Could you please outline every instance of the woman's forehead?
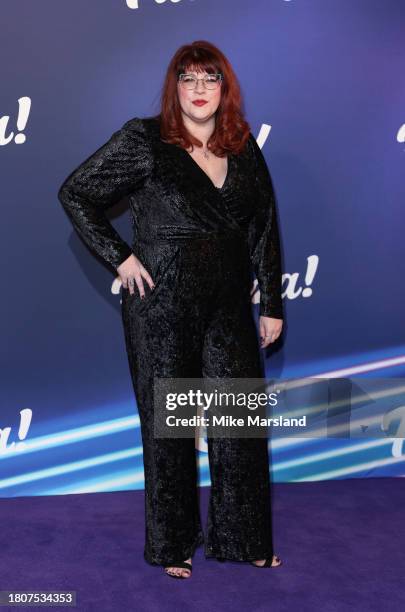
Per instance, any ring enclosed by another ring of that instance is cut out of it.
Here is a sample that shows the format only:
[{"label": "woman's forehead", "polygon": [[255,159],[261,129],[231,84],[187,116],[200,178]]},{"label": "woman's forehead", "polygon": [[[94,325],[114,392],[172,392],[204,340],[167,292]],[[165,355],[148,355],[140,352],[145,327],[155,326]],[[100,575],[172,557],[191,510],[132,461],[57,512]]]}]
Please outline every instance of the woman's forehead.
[{"label": "woman's forehead", "polygon": [[188,67],[185,69],[185,73],[190,74],[198,75],[203,74],[208,74],[217,71],[214,69],[209,69],[207,70],[200,67],[191,67],[193,68]]}]

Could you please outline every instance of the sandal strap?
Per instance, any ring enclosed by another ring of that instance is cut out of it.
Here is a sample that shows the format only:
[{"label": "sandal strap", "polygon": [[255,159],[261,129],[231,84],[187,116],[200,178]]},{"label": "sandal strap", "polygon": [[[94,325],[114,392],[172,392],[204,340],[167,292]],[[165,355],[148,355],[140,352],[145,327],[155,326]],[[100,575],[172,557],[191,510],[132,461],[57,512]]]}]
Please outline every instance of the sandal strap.
[{"label": "sandal strap", "polygon": [[[258,565],[252,561],[250,563],[256,567],[263,568],[272,568],[276,567],[281,564],[281,563],[277,565],[273,565],[272,566],[273,558],[266,558],[265,563],[262,565]],[[277,556],[279,555],[274,555],[276,561],[280,561],[280,558]]]},{"label": "sandal strap", "polygon": [[192,571],[192,564],[188,562],[184,561],[182,561],[178,562],[169,563],[164,567],[173,567],[184,568],[189,570]]},{"label": "sandal strap", "polygon": [[263,566],[261,567],[267,567],[265,568],[274,567],[273,565],[272,567],[273,558],[269,559],[271,558],[266,558],[266,560]]}]

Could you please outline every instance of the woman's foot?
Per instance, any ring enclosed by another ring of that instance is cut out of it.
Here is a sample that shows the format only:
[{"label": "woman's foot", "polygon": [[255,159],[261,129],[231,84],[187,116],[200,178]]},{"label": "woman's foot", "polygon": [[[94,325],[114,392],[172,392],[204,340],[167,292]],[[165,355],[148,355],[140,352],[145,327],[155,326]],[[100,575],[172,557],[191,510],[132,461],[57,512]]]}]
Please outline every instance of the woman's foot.
[{"label": "woman's foot", "polygon": [[[166,573],[172,576],[184,578],[189,578],[191,575],[191,570],[187,568],[178,567],[174,566],[166,566],[165,569]],[[190,558],[186,560],[186,563],[189,563],[191,566],[192,559]]]},{"label": "woman's foot", "polygon": [[[282,563],[281,559],[276,555],[273,555],[271,564],[267,566],[270,567],[275,567],[281,565]],[[252,561],[251,563],[259,567],[263,567],[266,563],[266,559],[262,559],[264,560],[260,560]]]}]

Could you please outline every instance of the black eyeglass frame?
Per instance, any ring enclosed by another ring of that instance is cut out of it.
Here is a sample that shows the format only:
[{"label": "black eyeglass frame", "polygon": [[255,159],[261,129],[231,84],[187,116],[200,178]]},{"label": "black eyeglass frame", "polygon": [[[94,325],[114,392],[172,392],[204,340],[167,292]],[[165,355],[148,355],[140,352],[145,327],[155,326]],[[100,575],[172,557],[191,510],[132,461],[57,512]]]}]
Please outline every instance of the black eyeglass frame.
[{"label": "black eyeglass frame", "polygon": [[195,77],[193,74],[189,73],[180,73],[178,76],[178,81],[182,83],[184,81],[182,77],[188,76],[193,78],[195,81],[194,88],[196,87],[199,80],[203,80],[204,81],[204,85],[206,85],[206,79],[213,76],[219,77],[218,85],[219,83],[219,85],[223,82],[224,78],[222,73],[209,73],[207,74],[203,77]]}]

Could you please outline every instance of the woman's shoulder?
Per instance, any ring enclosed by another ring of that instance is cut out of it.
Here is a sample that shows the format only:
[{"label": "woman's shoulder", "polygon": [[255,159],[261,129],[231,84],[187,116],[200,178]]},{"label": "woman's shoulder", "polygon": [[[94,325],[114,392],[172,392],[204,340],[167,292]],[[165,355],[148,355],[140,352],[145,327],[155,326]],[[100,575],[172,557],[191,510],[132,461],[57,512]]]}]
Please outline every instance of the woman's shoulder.
[{"label": "woman's shoulder", "polygon": [[256,165],[264,160],[263,152],[257,141],[256,137],[249,131],[249,136],[246,143],[246,148],[248,152],[248,155],[252,162]]},{"label": "woman's shoulder", "polygon": [[253,132],[249,131],[249,135],[247,140],[246,143],[246,147],[248,151],[252,154],[256,153],[255,152],[255,150],[258,145],[255,136],[251,133]]},{"label": "woman's shoulder", "polygon": [[238,157],[240,160],[253,165],[255,164],[257,155],[257,146],[258,148],[257,142],[254,136],[250,130],[248,136],[245,140],[244,145],[241,151],[238,155]]},{"label": "woman's shoulder", "polygon": [[127,132],[137,133],[138,135],[142,135],[145,137],[152,136],[153,130],[158,129],[159,125],[158,118],[155,116],[151,116],[143,117],[135,116],[126,121],[123,125],[121,129]]},{"label": "woman's shoulder", "polygon": [[116,133],[117,139],[121,146],[126,152],[130,151],[132,156],[136,156],[145,160],[149,160],[152,165],[154,157],[154,148],[153,144],[159,132],[159,128],[157,122],[154,117],[145,117],[135,116],[125,121],[120,129]]}]

